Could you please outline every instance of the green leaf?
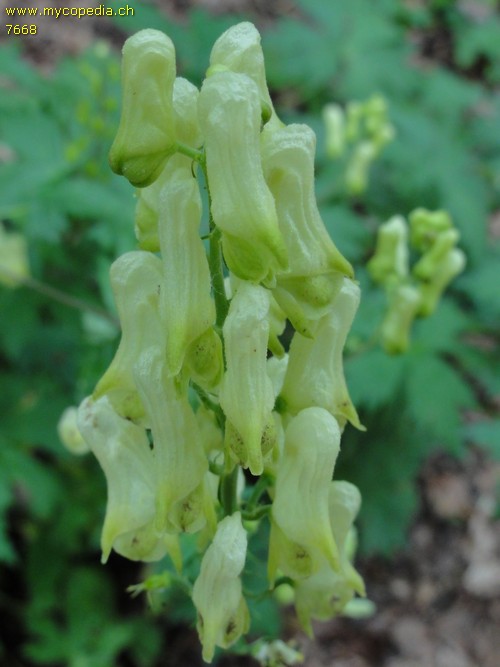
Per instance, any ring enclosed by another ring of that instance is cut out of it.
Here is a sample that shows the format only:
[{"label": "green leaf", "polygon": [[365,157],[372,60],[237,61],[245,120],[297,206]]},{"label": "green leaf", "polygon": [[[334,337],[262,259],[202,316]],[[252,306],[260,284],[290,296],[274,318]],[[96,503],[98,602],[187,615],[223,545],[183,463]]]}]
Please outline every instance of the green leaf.
[{"label": "green leaf", "polygon": [[466,437],[474,443],[483,447],[489,452],[494,459],[500,461],[500,419],[496,418],[488,421],[480,421],[468,424],[465,429]]},{"label": "green leaf", "polygon": [[335,479],[347,479],[358,486],[362,495],[361,513],[357,522],[360,530],[360,547],[362,552],[389,554],[405,544],[407,529],[417,508],[417,490],[415,477],[427,450],[420,429],[405,419],[402,402],[397,397],[384,409],[366,418],[367,433],[355,433],[347,429],[343,437],[341,453],[335,472]]},{"label": "green leaf", "polygon": [[355,213],[345,205],[339,205],[337,206],[323,206],[321,209],[322,216],[326,227],[332,239],[344,256],[351,262],[357,262],[362,260],[365,256],[372,243],[372,234],[367,225],[365,219]]},{"label": "green leaf", "polygon": [[355,405],[359,405],[371,410],[390,403],[400,390],[405,370],[405,360],[403,356],[390,356],[381,349],[375,348],[347,359],[345,365],[345,370],[351,397]]},{"label": "green leaf", "polygon": [[463,436],[461,428],[461,411],[474,405],[474,397],[469,387],[452,366],[436,356],[413,350],[408,355],[408,362],[406,380],[407,410],[412,420],[428,432],[429,437],[436,445],[443,446],[455,454],[462,454]]},{"label": "green leaf", "polygon": [[463,347],[460,336],[471,327],[470,319],[462,309],[450,298],[444,296],[441,301],[435,313],[429,317],[417,319],[414,323],[412,335],[412,347],[433,352],[454,353],[460,353]]},{"label": "green leaf", "polygon": [[492,327],[496,328],[498,324],[498,319],[500,316],[500,301],[498,298],[498,284],[500,272],[500,252],[491,252],[484,256],[480,264],[471,271],[461,277],[458,284],[481,310],[486,320]]}]

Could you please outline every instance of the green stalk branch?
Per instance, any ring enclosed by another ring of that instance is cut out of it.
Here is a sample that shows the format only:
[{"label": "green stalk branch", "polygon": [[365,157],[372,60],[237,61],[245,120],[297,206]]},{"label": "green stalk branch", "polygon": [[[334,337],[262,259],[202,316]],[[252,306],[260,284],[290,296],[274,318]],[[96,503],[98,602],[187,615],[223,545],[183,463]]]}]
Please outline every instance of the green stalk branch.
[{"label": "green stalk branch", "polygon": [[237,484],[239,467],[235,466],[231,473],[223,476],[220,483],[220,499],[224,512],[224,516],[230,516],[238,509],[237,494]]},{"label": "green stalk branch", "polygon": [[21,279],[16,274],[12,273],[3,267],[0,272],[11,280],[15,280],[17,284],[32,290],[46,297],[64,305],[84,312],[91,312],[107,320],[116,327],[120,329],[120,322],[112,315],[104,309],[92,305],[47,284],[30,277],[25,277]]}]

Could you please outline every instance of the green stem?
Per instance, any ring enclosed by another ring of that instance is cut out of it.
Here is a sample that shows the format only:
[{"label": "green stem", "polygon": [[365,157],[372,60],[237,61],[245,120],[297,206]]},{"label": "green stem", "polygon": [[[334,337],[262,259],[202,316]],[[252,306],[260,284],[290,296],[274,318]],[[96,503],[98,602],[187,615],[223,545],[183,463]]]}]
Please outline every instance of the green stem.
[{"label": "green stem", "polygon": [[77,309],[83,312],[91,312],[107,320],[116,327],[120,327],[119,321],[106,311],[98,307],[83,301],[47,284],[30,277],[25,277],[20,279],[13,273],[3,268],[0,271],[8,278],[15,281],[19,284],[55,301],[72,308]]},{"label": "green stem", "polygon": [[229,302],[226,296],[224,283],[223,258],[221,244],[221,233],[215,224],[212,213],[212,203],[206,165],[204,158],[200,163],[203,171],[207,191],[209,212],[209,254],[208,259],[213,289],[216,312],[216,327],[221,331],[229,309]]},{"label": "green stem", "polygon": [[196,392],[201,402],[210,410],[214,413],[218,424],[221,429],[224,429],[225,423],[225,416],[221,406],[213,401],[205,390],[193,381],[191,383],[193,388]]},{"label": "green stem", "polygon": [[[203,154],[200,164],[203,171],[208,198],[209,216],[209,251],[208,260],[213,290],[216,313],[216,327],[221,333],[229,308],[229,302],[226,296],[224,283],[223,258],[221,244],[221,233],[215,224],[212,213],[212,204],[206,162]],[[225,516],[230,516],[238,509],[237,488],[239,466],[235,466],[231,472],[221,476],[219,491],[219,497]],[[224,431],[225,418],[221,409],[223,419],[222,427]],[[220,415],[216,412],[217,418],[220,424]],[[222,338],[223,350],[225,344]],[[204,396],[199,396],[203,400]]]},{"label": "green stem", "polygon": [[230,516],[238,509],[237,496],[237,484],[239,467],[235,466],[232,472],[222,477],[220,484],[220,499],[224,512],[224,516]]},{"label": "green stem", "polygon": [[191,158],[197,162],[203,165],[204,163],[204,155],[203,151],[198,150],[179,142],[177,144],[177,152],[178,152],[186,156]]},{"label": "green stem", "polygon": [[270,503],[266,505],[261,505],[256,508],[252,511],[242,511],[242,519],[250,521],[255,521],[260,519],[270,514],[272,506]]},{"label": "green stem", "polygon": [[[229,307],[229,303],[226,296],[225,291],[222,263],[221,238],[220,230],[214,226],[210,236],[209,264],[212,280],[216,310],[216,326],[221,330],[227,315]],[[210,214],[211,224],[213,223]]]}]

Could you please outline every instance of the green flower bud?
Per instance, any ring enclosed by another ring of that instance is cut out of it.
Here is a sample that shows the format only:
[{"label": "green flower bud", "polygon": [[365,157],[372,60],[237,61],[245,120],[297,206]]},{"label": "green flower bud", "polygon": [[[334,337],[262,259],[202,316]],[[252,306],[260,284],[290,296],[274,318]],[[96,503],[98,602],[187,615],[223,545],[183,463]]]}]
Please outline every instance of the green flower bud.
[{"label": "green flower bud", "polygon": [[383,320],[381,330],[381,341],[384,348],[389,354],[399,354],[405,352],[409,345],[411,328],[413,321],[416,316],[420,306],[421,298],[420,292],[418,288],[410,285],[401,284],[403,285],[396,285],[388,290],[389,305]]},{"label": "green flower bud", "polygon": [[249,22],[242,22],[230,28],[217,39],[212,49],[210,59],[210,74],[221,71],[224,67],[234,72],[244,74],[250,77],[257,86],[260,97],[264,120],[274,127],[278,127],[282,125],[275,112],[267,86],[263,51],[262,51],[260,34],[253,24]]},{"label": "green flower bud", "polygon": [[126,40],[123,48],[122,71],[122,113],[117,134],[110,151],[109,159],[111,167],[115,173],[124,175],[135,187],[143,187],[152,183],[159,175],[166,161],[176,150],[176,140],[174,128],[174,114],[172,98],[175,75],[175,51],[171,40],[162,32],[150,29],[140,31]]},{"label": "green flower bud", "polygon": [[446,211],[440,210],[432,212],[423,208],[417,208],[409,214],[410,230],[410,241],[414,248],[424,253],[434,244],[437,237],[453,227],[452,221],[450,216]]},{"label": "green flower bud", "polygon": [[358,140],[360,133],[360,125],[363,115],[363,107],[361,103],[354,101],[350,101],[346,107],[346,119],[345,132],[346,140],[351,143]]},{"label": "green flower bud", "polygon": [[90,451],[89,447],[83,438],[78,428],[77,421],[78,409],[72,406],[65,409],[60,418],[57,425],[57,429],[59,437],[64,446],[72,453],[79,455],[84,454]]},{"label": "green flower bud", "polygon": [[255,475],[260,475],[263,470],[263,437],[267,443],[274,400],[272,384],[267,374],[266,358],[269,333],[268,317],[270,305],[270,293],[265,288],[248,283],[241,283],[231,302],[228,315],[223,327],[227,368],[221,384],[220,395],[220,403],[227,417],[226,430],[226,444],[237,458],[242,466],[249,469]]},{"label": "green flower bud", "polygon": [[340,565],[338,548],[334,540],[329,518],[329,498],[330,486],[336,459],[340,448],[340,430],[337,422],[324,408],[312,407],[301,411],[288,425],[285,431],[285,442],[284,451],[278,467],[273,505],[268,569],[270,581],[273,582],[278,568],[287,575],[297,579],[309,576],[318,570],[324,557],[334,570],[338,570]]},{"label": "green flower bud", "polygon": [[208,465],[199,433],[197,420],[186,396],[179,396],[174,383],[174,379],[168,376],[163,353],[159,347],[151,347],[142,353],[134,369],[134,375],[147,415],[153,436],[155,457],[155,473],[158,479],[157,520],[157,530],[195,532],[204,526],[206,521],[204,502],[204,480]]},{"label": "green flower bud", "polygon": [[249,629],[249,615],[247,606],[243,597],[240,576],[245,563],[247,544],[247,535],[242,525],[239,511],[231,516],[227,516],[219,523],[214,539],[203,557],[199,575],[194,584],[192,598],[198,614],[197,628],[203,647],[203,658],[207,663],[212,661],[216,645],[227,649],[243,634]]},{"label": "green flower bud", "polygon": [[375,253],[367,264],[367,268],[373,280],[377,283],[385,284],[386,282],[395,278],[399,279],[404,278],[408,275],[408,265],[409,261],[408,252],[408,231],[406,223],[402,216],[393,216],[390,220],[380,226],[377,233],[377,240]]},{"label": "green flower bud", "polygon": [[446,288],[456,276],[460,274],[464,269],[466,264],[466,257],[462,250],[458,249],[451,249],[443,259],[430,281],[419,283],[420,301],[418,315],[426,317],[432,314],[435,310],[438,304],[440,298]]},{"label": "green flower bud", "polygon": [[[215,321],[215,306],[211,296],[211,283],[209,267],[204,246],[199,234],[202,206],[198,185],[190,170],[180,168],[171,173],[160,196],[160,211],[159,232],[165,284],[169,287],[160,293],[160,309],[166,332],[166,359],[168,371],[172,375],[178,375],[181,370],[187,350],[191,344],[211,328]],[[220,365],[215,375],[220,374]]]},{"label": "green flower bud", "polygon": [[0,284],[10,288],[16,288],[23,284],[24,280],[30,276],[27,244],[25,239],[21,234],[14,232],[9,233],[5,230],[4,225],[0,223]]},{"label": "green flower bud", "polygon": [[113,409],[107,397],[105,396],[98,400],[86,399],[79,408],[78,427],[87,444],[98,460],[106,476],[108,497],[107,507],[101,540],[103,564],[107,561],[112,548],[121,555],[132,560],[156,561],[162,558],[166,552],[166,544],[155,530],[156,494],[155,453],[151,450],[145,430],[132,422],[119,416]]},{"label": "green flower bud", "polygon": [[449,253],[456,245],[460,237],[459,232],[455,229],[448,229],[439,234],[435,239],[433,243],[414,266],[412,272],[416,277],[424,281],[431,281],[435,274],[439,272],[442,264],[445,260]]},{"label": "green flower bud", "polygon": [[199,385],[207,391],[212,391],[219,385],[224,369],[224,357],[221,339],[218,334],[213,328],[209,328],[200,336],[190,344],[186,354],[185,365],[190,376],[194,382]]},{"label": "green flower bud", "polygon": [[165,346],[164,327],[160,320],[158,300],[160,288],[163,283],[163,272],[160,258],[144,251],[133,251],[123,255],[112,264],[110,271],[111,284],[113,291],[122,329],[122,335],[118,348],[110,365],[98,383],[93,394],[94,400],[107,394],[114,408],[121,416],[138,421],[144,416],[144,409],[138,394],[133,375],[133,368],[142,351],[153,345]]},{"label": "green flower bud", "polygon": [[273,197],[264,180],[260,156],[260,114],[259,93],[256,85],[248,76],[227,71],[218,73],[205,80],[199,98],[200,123],[204,134],[208,176],[214,223],[221,229],[224,258],[230,270],[240,278],[257,282],[273,283],[276,274],[287,267],[286,247],[279,226]]},{"label": "green flower bud", "polygon": [[348,164],[345,176],[345,181],[347,192],[351,195],[359,195],[366,190],[368,183],[368,174],[369,168],[376,156],[376,148],[373,142],[365,140],[358,143],[354,149]]},{"label": "green flower bud", "polygon": [[312,340],[296,332],[292,340],[289,353],[289,361],[281,396],[285,403],[288,411],[294,414],[305,408],[316,405],[325,408],[344,426],[346,420],[352,423],[356,428],[364,430],[348,392],[344,375],[342,355],[346,339],[359,304],[360,290],[356,283],[344,277],[343,286],[333,304],[330,312],[318,321]]},{"label": "green flower bud", "polygon": [[345,116],[341,106],[331,103],[323,107],[322,114],[326,132],[326,152],[328,157],[332,159],[338,158],[344,153],[345,147]]}]

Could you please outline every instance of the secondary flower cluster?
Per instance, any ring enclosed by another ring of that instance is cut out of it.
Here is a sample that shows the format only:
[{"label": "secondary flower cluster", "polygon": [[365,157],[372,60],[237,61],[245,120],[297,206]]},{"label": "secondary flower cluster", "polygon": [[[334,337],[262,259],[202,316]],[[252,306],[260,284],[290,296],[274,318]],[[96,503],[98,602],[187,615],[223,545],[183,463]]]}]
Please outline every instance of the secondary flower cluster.
[{"label": "secondary flower cluster", "polygon": [[367,189],[369,170],[371,165],[380,154],[386,145],[392,141],[395,135],[395,130],[388,118],[388,112],[386,100],[380,95],[376,94],[363,102],[350,102],[345,110],[337,104],[331,103],[326,105],[323,110],[323,117],[326,133],[326,152],[329,157],[334,159],[342,156],[347,153],[348,157],[344,180],[348,195],[359,195]]},{"label": "secondary flower cluster", "polygon": [[[78,429],[103,468],[108,484],[108,503],[102,535],[103,561],[113,550],[132,560],[155,561],[169,554],[178,569],[182,566],[179,535],[197,532],[206,548],[192,592],[205,661],[211,661],[216,646],[227,647],[249,629],[249,616],[241,581],[246,559],[248,509],[237,490],[242,468],[268,480],[270,535],[268,567],[271,588],[279,572],[294,581],[296,609],[304,628],[311,633],[311,618],[327,618],[342,610],[355,593],[364,594],[363,581],[350,562],[352,526],[360,505],[360,492],[349,482],[332,481],[342,431],[347,422],[363,429],[346,387],[342,361],[343,347],[361,297],[350,265],[334,245],[321,220],[314,193],[315,135],[307,125],[284,125],[276,115],[268,92],[259,34],[251,23],[240,23],[223,34],[213,46],[209,70],[200,90],[176,74],[175,51],[170,38],[155,30],[143,30],[127,40],[123,49],[123,104],[121,121],[110,155],[111,167],[137,187],[136,231],[140,249],[121,256],[111,267],[111,281],[123,333],[114,359],[90,397],[79,407]],[[200,183],[204,181],[208,196],[209,254],[199,233],[203,210]],[[280,339],[288,319],[295,330],[288,354]]]},{"label": "secondary flower cluster", "polygon": [[[409,344],[412,323],[416,317],[426,317],[432,314],[436,309],[442,294],[451,281],[465,269],[466,259],[464,252],[456,246],[460,237],[447,211],[430,211],[420,208],[409,214],[409,228],[403,216],[395,216],[379,227],[376,250],[367,267],[373,280],[385,287],[389,303],[381,328],[381,338],[384,348],[391,353],[400,353],[405,351]],[[410,268],[410,258],[409,245],[422,256]]]}]

